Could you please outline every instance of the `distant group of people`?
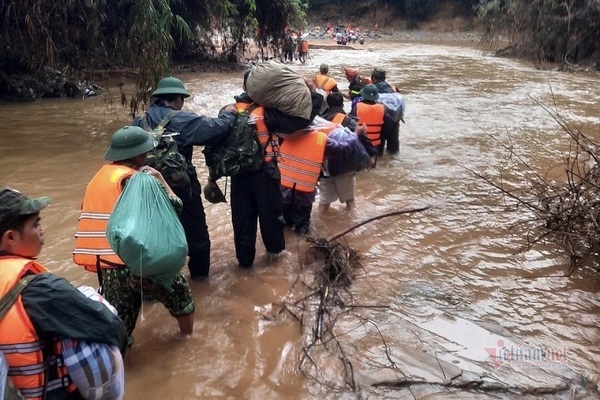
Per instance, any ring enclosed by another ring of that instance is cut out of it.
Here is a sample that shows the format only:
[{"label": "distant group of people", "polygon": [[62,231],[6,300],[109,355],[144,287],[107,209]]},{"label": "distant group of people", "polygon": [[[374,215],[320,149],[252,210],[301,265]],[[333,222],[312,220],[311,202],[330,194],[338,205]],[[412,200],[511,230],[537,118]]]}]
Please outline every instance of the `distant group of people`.
[{"label": "distant group of people", "polygon": [[303,37],[299,37],[297,33],[292,31],[288,31],[284,37],[282,46],[283,48],[283,62],[292,62],[295,60],[299,60],[303,65],[308,57],[309,45],[308,39]]},{"label": "distant group of people", "polygon": [[344,45],[357,43],[364,44],[367,37],[368,38],[376,38],[380,36],[378,32],[380,26],[376,23],[374,24],[373,29],[363,29],[350,23],[334,25],[330,22],[327,22],[326,27],[322,29],[320,25],[314,27],[310,34],[319,38],[331,38],[339,45]]},{"label": "distant group of people", "polygon": [[[191,157],[195,146],[217,145],[234,129],[239,111],[246,110],[256,127],[257,139],[263,151],[261,167],[254,171],[232,176],[230,201],[235,253],[240,268],[249,269],[255,262],[258,227],[268,256],[273,260],[286,249],[284,229],[289,226],[298,235],[309,235],[312,206],[318,193],[320,210],[325,211],[337,200],[346,204],[347,211],[354,208],[355,172],[344,169],[339,161],[347,158],[359,145],[368,153],[369,167],[373,167],[386,148],[391,155],[399,152],[398,126],[389,120],[384,106],[377,102],[378,94],[396,89],[385,82],[385,70],[375,69],[368,84],[352,69],[345,69],[350,89],[343,94],[325,63],[314,78],[305,80],[312,104],[309,118],[300,118],[257,103],[247,94],[246,87],[249,71],[244,74],[243,92],[235,97],[235,104],[223,107],[216,117],[202,116],[182,108],[190,94],[180,79],[171,76],[161,79],[153,93],[154,102],[143,115],[113,133],[104,157],[107,162],[90,180],[83,198],[73,254],[74,262],[97,275],[104,303],[89,299],[65,280],[50,273],[35,260],[45,241],[39,212],[51,202],[45,197],[31,199],[12,188],[0,188],[0,295],[12,294],[14,303],[8,305],[8,313],[0,322],[0,350],[6,353],[12,383],[27,398],[76,399],[84,390],[73,382],[72,372],[62,367],[61,339],[73,344],[95,344],[117,348],[122,354],[134,342],[132,337],[144,295],[149,295],[163,304],[178,322],[180,333],[186,335],[193,333],[195,305],[189,281],[202,281],[209,277],[211,262],[211,243],[201,195],[203,191]],[[108,222],[116,204],[134,174],[146,172],[156,179],[183,227],[188,247],[189,280],[181,272],[174,274],[170,287],[158,285],[150,279],[135,276],[110,245],[106,234]],[[173,137],[179,153],[185,158],[186,184],[179,187],[169,183],[160,171],[147,165],[148,153],[157,145],[146,130],[158,128],[179,133]],[[318,117],[334,123],[329,126],[344,127],[345,136],[335,137],[312,125]],[[354,101],[350,113],[343,112],[344,97]],[[119,392],[112,398],[122,398],[122,383]],[[92,362],[88,368],[102,368]]]}]

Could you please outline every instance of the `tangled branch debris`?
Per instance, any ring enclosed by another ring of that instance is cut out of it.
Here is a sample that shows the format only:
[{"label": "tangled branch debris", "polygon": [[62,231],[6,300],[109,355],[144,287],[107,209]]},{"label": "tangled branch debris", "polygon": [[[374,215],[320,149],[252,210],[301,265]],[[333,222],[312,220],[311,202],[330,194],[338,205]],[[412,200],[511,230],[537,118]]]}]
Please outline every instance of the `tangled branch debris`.
[{"label": "tangled branch debris", "polygon": [[[391,212],[365,220],[327,238],[319,237],[306,239],[311,245],[303,261],[304,269],[308,277],[306,281],[298,279],[309,292],[300,299],[292,303],[286,302],[283,307],[302,323],[302,331],[306,333],[304,353],[301,362],[301,367],[305,375],[326,386],[329,379],[322,376],[324,362],[329,362],[334,359],[339,361],[343,377],[336,377],[342,379],[346,387],[353,391],[357,390],[354,378],[354,373],[351,358],[346,352],[335,331],[335,323],[343,316],[353,316],[363,325],[376,323],[356,313],[356,309],[375,308],[384,309],[389,307],[377,305],[357,305],[349,289],[359,267],[363,269],[358,252],[340,240],[344,235],[365,224],[382,218],[424,211],[430,207],[417,208]],[[390,354],[386,341],[380,334],[386,354]],[[293,287],[290,293],[295,292]]]},{"label": "tangled branch debris", "polygon": [[570,141],[569,150],[563,157],[564,175],[560,182],[550,179],[539,174],[510,148],[505,146],[510,153],[510,158],[516,166],[532,172],[528,181],[522,183],[516,188],[509,188],[503,181],[497,182],[478,173],[474,173],[512,200],[512,204],[530,211],[532,216],[525,223],[528,228],[526,250],[545,240],[550,240],[560,245],[570,257],[570,267],[567,275],[571,274],[585,262],[596,262],[600,251],[600,167],[598,151],[600,145],[581,132],[581,128],[566,120],[558,112],[534,99],[534,101],[548,113],[568,136]]}]

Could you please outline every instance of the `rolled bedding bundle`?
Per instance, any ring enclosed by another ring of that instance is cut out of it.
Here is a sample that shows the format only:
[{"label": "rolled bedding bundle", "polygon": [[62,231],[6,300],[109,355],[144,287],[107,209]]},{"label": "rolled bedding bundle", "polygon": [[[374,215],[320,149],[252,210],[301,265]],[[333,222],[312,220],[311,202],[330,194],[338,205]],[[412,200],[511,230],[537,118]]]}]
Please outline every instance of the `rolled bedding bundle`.
[{"label": "rolled bedding bundle", "polygon": [[276,109],[291,116],[310,119],[312,107],[311,94],[309,89],[303,77],[284,64],[274,60],[270,60],[259,64],[251,70],[246,81],[246,90],[249,96],[256,102],[262,106]]}]

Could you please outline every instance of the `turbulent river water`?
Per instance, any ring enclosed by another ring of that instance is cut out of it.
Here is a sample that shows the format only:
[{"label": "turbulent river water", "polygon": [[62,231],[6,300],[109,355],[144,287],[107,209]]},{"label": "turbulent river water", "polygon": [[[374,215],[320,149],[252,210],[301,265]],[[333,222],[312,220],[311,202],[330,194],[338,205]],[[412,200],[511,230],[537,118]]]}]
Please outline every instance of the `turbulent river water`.
[{"label": "turbulent river water", "polygon": [[[259,241],[256,266],[248,271],[236,268],[228,203],[205,204],[213,251],[210,280],[192,284],[197,306],[193,336],[180,339],[176,322],[161,305],[146,302],[134,333],[135,343],[126,356],[126,399],[185,399],[238,398],[258,399],[351,398],[599,398],[599,317],[598,274],[583,269],[566,278],[567,262],[552,242],[523,253],[518,251],[526,240],[522,229],[512,227],[523,215],[505,209],[502,197],[471,170],[499,180],[501,168],[509,168],[512,183],[524,182],[529,172],[514,166],[504,144],[541,174],[562,163],[569,144],[566,135],[539,103],[554,108],[592,138],[600,139],[600,76],[537,70],[525,63],[492,57],[469,44],[380,41],[341,50],[313,50],[306,65],[291,64],[301,75],[312,76],[324,61],[341,89],[348,89],[342,67],[353,67],[367,76],[376,65],[386,68],[389,82],[399,87],[407,99],[406,123],[401,128],[401,150],[397,156],[383,155],[375,170],[357,174],[356,211],[349,214],[337,203],[324,215],[313,209],[312,234],[319,237],[335,233],[359,221],[395,210],[431,206],[427,211],[379,220],[362,226],[345,237],[346,243],[360,252],[362,267],[350,288],[358,310],[339,319],[340,344],[353,370],[351,385],[341,376],[347,373],[333,354],[314,360],[320,368],[299,367],[309,329],[286,312],[278,313],[299,272],[306,242],[287,231],[287,253],[270,264]],[[49,195],[53,202],[42,214],[47,241],[39,261],[77,285],[94,285],[96,277],[81,270],[70,261],[79,208],[87,182],[104,162],[102,156],[113,131],[129,122],[128,110],[121,106],[117,85],[109,85],[107,94],[85,99],[43,100],[28,104],[0,104],[0,116],[5,130],[0,137],[0,184],[13,186],[30,196]],[[241,90],[242,72],[225,74],[195,73],[181,76],[192,95],[184,107],[212,117]],[[193,159],[205,184],[204,162],[199,147]],[[131,82],[125,82],[124,89],[131,91]]]}]

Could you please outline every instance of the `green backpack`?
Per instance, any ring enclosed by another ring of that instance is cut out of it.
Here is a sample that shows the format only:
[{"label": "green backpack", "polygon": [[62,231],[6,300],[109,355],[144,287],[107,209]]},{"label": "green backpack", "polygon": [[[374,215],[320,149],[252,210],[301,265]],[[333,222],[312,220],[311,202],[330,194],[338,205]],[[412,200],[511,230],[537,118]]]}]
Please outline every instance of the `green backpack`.
[{"label": "green backpack", "polygon": [[177,144],[173,138],[174,134],[165,133],[165,127],[169,122],[180,110],[172,110],[163,118],[156,128],[152,129],[148,122],[146,112],[141,118],[142,128],[150,134],[156,144],[155,148],[148,152],[146,163],[149,166],[159,171],[163,176],[171,188],[175,190],[189,187],[190,179],[187,173],[187,163],[184,156],[178,150]]},{"label": "green backpack", "polygon": [[232,176],[240,174],[259,170],[263,164],[264,154],[264,149],[259,142],[257,134],[256,124],[249,116],[259,105],[253,104],[246,109],[238,112],[235,125],[229,135],[216,146],[205,146],[203,151],[205,158],[205,162],[209,170],[209,174],[213,179],[217,179],[223,176]]}]

